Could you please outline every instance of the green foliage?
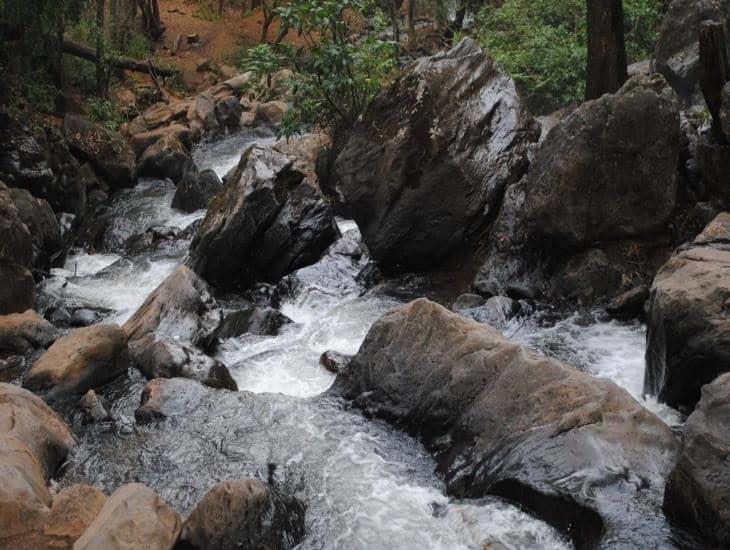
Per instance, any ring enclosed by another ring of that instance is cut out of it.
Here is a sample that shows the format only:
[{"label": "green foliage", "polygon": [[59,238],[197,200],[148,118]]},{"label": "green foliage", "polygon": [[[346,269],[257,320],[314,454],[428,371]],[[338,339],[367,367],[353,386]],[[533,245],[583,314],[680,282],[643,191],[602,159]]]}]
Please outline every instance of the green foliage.
[{"label": "green foliage", "polygon": [[120,112],[116,104],[109,100],[101,99],[97,97],[89,97],[86,103],[87,112],[89,119],[102,125],[113,131],[118,130],[119,126],[124,122],[124,118]]},{"label": "green foliage", "polygon": [[206,21],[215,21],[221,18],[218,8],[209,0],[202,0],[195,9],[193,16],[199,19]]},{"label": "green foliage", "polygon": [[[507,0],[499,7],[485,5],[476,17],[473,33],[487,54],[495,58],[514,78],[532,110],[538,113],[545,113],[583,98],[586,73],[586,6],[584,0]],[[626,46],[629,63],[649,57],[653,49],[661,16],[662,0],[624,0]]]},{"label": "green foliage", "polygon": [[[300,0],[280,7],[276,10],[284,29],[294,30],[306,44],[298,47],[281,44],[273,45],[263,44],[250,49],[242,63],[244,69],[253,71],[258,77],[265,76],[270,77],[278,69],[289,66],[294,72],[288,84],[295,98],[293,108],[285,119],[284,133],[290,135],[299,130],[302,125],[319,124],[340,128],[351,127],[386,80],[391,77],[397,65],[396,56],[397,48],[394,43],[376,38],[386,24],[385,18],[366,0]],[[364,37],[354,38],[348,23],[354,15],[367,15],[375,27]]]}]

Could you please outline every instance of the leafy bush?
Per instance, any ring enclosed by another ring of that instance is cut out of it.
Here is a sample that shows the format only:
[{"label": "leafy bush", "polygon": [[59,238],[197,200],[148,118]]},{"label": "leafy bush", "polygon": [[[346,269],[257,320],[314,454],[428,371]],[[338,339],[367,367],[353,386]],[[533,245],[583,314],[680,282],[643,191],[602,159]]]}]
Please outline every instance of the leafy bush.
[{"label": "leafy bush", "polygon": [[[485,5],[478,14],[474,26],[474,34],[488,55],[492,56],[513,76],[531,109],[538,113],[545,113],[583,98],[586,73],[586,0],[505,0],[500,6]],[[653,49],[661,16],[662,0],[624,0],[626,46],[629,63],[649,57]]]},{"label": "leafy bush", "polygon": [[111,130],[117,131],[124,120],[116,104],[109,100],[101,99],[97,97],[89,97],[86,103],[89,119],[102,125]]},{"label": "leafy bush", "polygon": [[[245,70],[252,70],[258,76],[270,76],[278,69],[288,67],[294,71],[289,83],[294,95],[294,104],[285,121],[284,134],[291,135],[303,125],[317,123],[337,128],[351,127],[386,80],[391,77],[397,65],[395,44],[378,38],[378,34],[387,24],[385,17],[366,0],[302,0],[289,3],[277,9],[283,28],[296,32],[303,40],[305,46],[294,46],[283,44],[263,44],[248,50],[242,65]],[[371,32],[359,37],[354,36],[349,22],[358,19],[352,15],[366,15],[372,24]]]}]

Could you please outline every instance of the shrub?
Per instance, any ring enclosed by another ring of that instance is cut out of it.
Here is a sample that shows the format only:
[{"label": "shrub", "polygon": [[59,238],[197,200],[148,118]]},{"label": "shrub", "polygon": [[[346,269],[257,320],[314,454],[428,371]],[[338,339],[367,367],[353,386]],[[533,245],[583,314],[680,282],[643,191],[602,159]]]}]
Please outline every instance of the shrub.
[{"label": "shrub", "polygon": [[[537,113],[546,113],[574,101],[583,100],[586,72],[586,6],[584,0],[505,0],[501,6],[485,5],[476,16],[473,32],[487,54],[493,57],[512,75],[531,109]],[[629,63],[649,57],[653,49],[661,16],[662,0],[624,0],[626,46]]]},{"label": "shrub", "polygon": [[[263,44],[248,50],[242,65],[245,70],[252,70],[258,76],[269,76],[278,69],[289,66],[294,72],[289,84],[294,94],[294,104],[285,121],[284,134],[291,135],[303,125],[318,123],[339,129],[351,127],[386,80],[391,77],[397,65],[395,44],[378,38],[378,34],[387,24],[385,17],[365,0],[303,0],[289,3],[277,9],[283,28],[295,32],[304,41],[305,46],[292,46],[284,44]],[[353,13],[367,16],[373,26],[365,36],[354,36],[349,22],[355,20]]]}]

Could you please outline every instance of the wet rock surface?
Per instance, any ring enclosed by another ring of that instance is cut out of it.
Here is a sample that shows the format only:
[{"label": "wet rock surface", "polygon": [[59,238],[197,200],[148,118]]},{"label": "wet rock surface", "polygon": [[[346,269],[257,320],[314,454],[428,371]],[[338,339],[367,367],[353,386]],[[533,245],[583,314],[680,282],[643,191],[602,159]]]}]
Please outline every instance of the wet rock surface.
[{"label": "wet rock surface", "polygon": [[59,224],[51,207],[46,200],[33,197],[30,192],[22,189],[10,189],[10,195],[16,206],[20,220],[26,225],[31,236],[32,250],[31,265],[36,269],[47,272],[53,267],[58,267],[63,265],[66,255],[66,248]]},{"label": "wet rock surface", "polygon": [[709,544],[723,547],[730,544],[730,470],[727,463],[727,451],[730,444],[730,374],[725,374],[702,388],[702,396],[695,410],[689,417],[685,425],[682,448],[678,462],[667,483],[664,504],[664,508],[670,517],[679,523],[698,530]]},{"label": "wet rock surface", "polygon": [[168,550],[174,546],[179,534],[182,522],[178,514],[151,489],[139,483],[131,483],[121,487],[110,496],[93,521],[74,545],[75,550],[102,548],[113,550],[130,550],[136,548],[144,548],[152,550]]},{"label": "wet rock surface", "polygon": [[206,170],[199,172],[193,169],[189,169],[185,174],[177,187],[173,200],[172,207],[188,212],[192,212],[198,210],[207,208],[212,198],[222,190],[223,185],[220,179],[213,170]]},{"label": "wet rock surface", "polygon": [[282,494],[270,486],[256,479],[246,479],[218,483],[206,494],[184,523],[177,548],[186,548],[232,550],[239,548],[291,548],[301,541],[305,533],[304,517],[305,513],[302,503],[293,498]]},{"label": "wet rock surface", "polygon": [[730,278],[727,273],[730,262],[730,214],[725,212],[718,215],[693,242],[681,247],[661,269],[654,280],[649,305],[645,389],[670,405],[691,410],[700,398],[700,388],[724,372],[730,371],[730,322],[725,305],[730,293]]},{"label": "wet rock surface", "polygon": [[148,334],[133,341],[130,345],[130,354],[134,363],[148,379],[184,377],[192,379],[213,388],[224,388],[236,391],[238,388],[225,365],[194,348],[183,344],[169,337]]},{"label": "wet rock surface", "polygon": [[473,497],[493,493],[515,500],[570,535],[577,546],[607,544],[612,540],[642,541],[648,532],[669,545],[670,531],[657,507],[663,495],[664,480],[673,465],[678,445],[666,425],[611,382],[597,379],[508,341],[492,328],[458,316],[423,298],[389,312],[373,326],[356,356],[335,382],[334,391],[354,400],[354,404],[369,415],[383,418],[420,437],[434,454],[451,493]]},{"label": "wet rock surface", "polygon": [[591,303],[603,299],[610,299],[629,288],[649,281],[671,250],[669,222],[676,205],[678,180],[676,168],[679,155],[679,113],[675,95],[661,76],[639,76],[631,79],[615,94],[587,102],[554,126],[535,154],[526,178],[508,189],[498,218],[491,233],[487,259],[475,280],[475,288],[483,295],[505,294],[518,298],[534,298],[540,296]]},{"label": "wet rock surface", "polygon": [[337,199],[356,220],[373,258],[386,270],[430,270],[475,236],[496,217],[505,187],[519,179],[526,169],[525,148],[532,138],[529,122],[512,80],[468,38],[453,49],[415,62],[397,82],[376,97],[334,163],[333,174]]},{"label": "wet rock surface", "polygon": [[190,150],[174,135],[168,134],[146,148],[139,158],[135,173],[137,178],[142,177],[165,179],[169,179],[176,184],[182,181],[184,174],[191,168],[192,162]]},{"label": "wet rock surface", "polygon": [[323,200],[309,184],[303,181],[303,174],[292,168],[292,161],[282,153],[252,145],[242,156],[237,167],[224,177],[224,190],[213,199],[192,243],[190,251],[190,264],[195,272],[215,286],[227,289],[245,289],[257,282],[276,282],[288,273],[315,262],[339,234],[330,210]]},{"label": "wet rock surface", "polygon": [[225,314],[222,322],[216,334],[219,339],[229,338],[238,336],[248,333],[258,335],[276,335],[284,326],[293,322],[278,310],[270,307],[260,307],[252,305],[235,311]]},{"label": "wet rock surface", "polygon": [[135,410],[135,417],[138,423],[143,424],[152,422],[170,417],[183,416],[198,405],[208,393],[205,387],[198,382],[187,378],[160,378],[149,381],[145,386],[142,394],[140,406]]},{"label": "wet rock surface", "polygon": [[126,372],[129,366],[129,359],[126,335],[118,326],[101,324],[78,329],[58,339],[34,364],[23,381],[24,386],[36,391],[47,391],[51,395],[59,397],[69,394],[84,394],[90,389],[97,388]]},{"label": "wet rock surface", "polygon": [[29,310],[25,312],[0,317],[0,355],[11,353],[17,353],[24,354],[31,350],[47,348],[60,336],[60,332],[50,323],[33,310]]},{"label": "wet rock surface", "polygon": [[131,342],[153,332],[206,347],[210,342],[215,330],[220,322],[220,314],[215,309],[216,302],[210,293],[207,283],[185,266],[180,266],[162,282],[125,324],[123,328]]}]

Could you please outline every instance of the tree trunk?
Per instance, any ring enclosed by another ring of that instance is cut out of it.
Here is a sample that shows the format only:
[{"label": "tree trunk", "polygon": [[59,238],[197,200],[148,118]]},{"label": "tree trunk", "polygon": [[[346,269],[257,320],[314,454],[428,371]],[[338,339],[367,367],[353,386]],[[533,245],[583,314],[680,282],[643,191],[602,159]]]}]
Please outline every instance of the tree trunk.
[{"label": "tree trunk", "polygon": [[595,99],[606,93],[615,93],[628,78],[624,36],[624,21],[622,0],[587,0],[587,31],[588,35],[587,64],[586,99]]},{"label": "tree trunk", "polygon": [[158,40],[163,35],[165,30],[160,18],[158,0],[136,0],[144,21],[144,24],[147,35],[153,40]]},{"label": "tree trunk", "polygon": [[[109,57],[107,61],[110,67],[139,72],[150,73],[150,68],[148,63],[139,61],[125,57]],[[93,62],[97,62],[97,56],[93,49],[64,38],[62,48],[64,53]],[[151,67],[158,76],[167,77],[175,76],[176,72],[172,70],[155,66]]]},{"label": "tree trunk", "polygon": [[56,22],[56,40],[57,42],[56,47],[53,53],[52,70],[52,74],[55,86],[60,90],[63,90],[64,84],[63,61],[63,52],[61,47],[65,30],[65,18],[60,14]]},{"label": "tree trunk", "polygon": [[264,43],[268,42],[268,34],[270,26],[273,21],[275,14],[273,5],[269,3],[273,0],[262,0],[261,5],[264,17],[260,42]]},{"label": "tree trunk", "polygon": [[720,111],[722,104],[722,90],[730,75],[730,70],[724,32],[722,24],[714,21],[706,21],[700,24],[699,31],[700,71],[700,87],[712,118],[713,131],[717,139],[722,143],[726,142],[726,137],[723,133],[720,118]]},{"label": "tree trunk", "polygon": [[407,0],[406,13],[406,23],[407,31],[409,36],[409,40],[413,39],[415,32],[416,1],[417,0]]},{"label": "tree trunk", "polygon": [[396,43],[400,43],[400,36],[398,22],[398,8],[396,4],[397,0],[390,0],[390,13],[392,25],[394,40]]},{"label": "tree trunk", "polygon": [[104,20],[105,0],[96,0],[96,73],[97,95],[101,98],[105,98],[107,94],[107,86],[106,69],[104,61]]}]

